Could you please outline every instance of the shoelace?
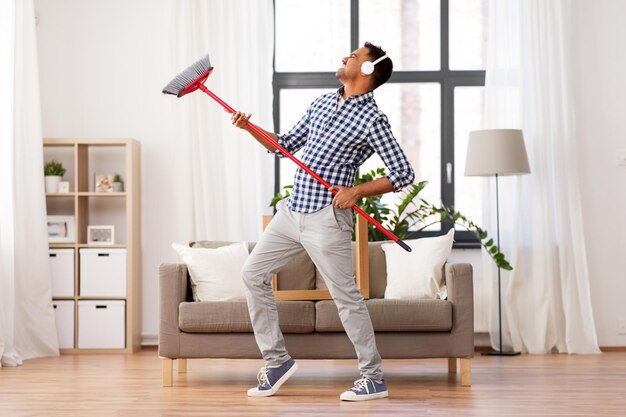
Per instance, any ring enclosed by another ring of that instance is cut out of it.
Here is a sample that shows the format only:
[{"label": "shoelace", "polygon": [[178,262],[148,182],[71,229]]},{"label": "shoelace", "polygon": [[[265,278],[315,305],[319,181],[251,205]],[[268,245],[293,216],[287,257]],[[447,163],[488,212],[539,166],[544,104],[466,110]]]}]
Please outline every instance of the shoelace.
[{"label": "shoelace", "polygon": [[370,378],[366,377],[363,377],[353,382],[355,385],[353,389],[351,390],[357,391],[361,391],[365,390],[368,395],[370,392],[369,385],[368,387],[368,382],[374,383]]},{"label": "shoelace", "polygon": [[257,375],[257,379],[258,381],[260,386],[266,385],[271,386],[269,382],[268,375],[268,371],[267,367],[262,367],[264,368],[261,368]]}]

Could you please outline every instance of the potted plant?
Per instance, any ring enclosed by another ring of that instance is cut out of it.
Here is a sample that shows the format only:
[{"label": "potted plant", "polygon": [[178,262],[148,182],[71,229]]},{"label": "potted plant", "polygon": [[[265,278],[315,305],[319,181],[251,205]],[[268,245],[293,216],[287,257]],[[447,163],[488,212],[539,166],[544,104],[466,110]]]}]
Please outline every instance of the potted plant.
[{"label": "potted plant", "polygon": [[[447,222],[459,225],[474,233],[480,243],[486,250],[498,267],[507,270],[513,270],[511,266],[487,232],[465,216],[453,208],[444,205],[436,206],[422,198],[417,198],[419,194],[427,184],[427,181],[422,181],[417,184],[410,185],[404,198],[399,202],[395,208],[391,208],[382,203],[380,195],[363,198],[356,204],[372,217],[401,239],[405,239],[411,227],[417,224],[424,224],[418,231],[438,222]],[[356,185],[369,181],[385,175],[385,168],[379,168],[356,178]],[[373,241],[382,241],[388,238],[378,229],[368,222],[368,240]],[[272,199],[270,206],[274,206],[281,200],[290,196],[293,185],[288,185]]]},{"label": "potted plant", "polygon": [[50,193],[54,193],[58,192],[58,185],[63,176],[66,172],[66,170],[63,166],[62,163],[53,159],[53,160],[45,164],[44,168],[45,184],[45,188],[46,192]]},{"label": "potted plant", "polygon": [[123,179],[121,175],[117,173],[116,173],[113,178],[113,182],[112,184],[113,188],[113,192],[123,192]]}]

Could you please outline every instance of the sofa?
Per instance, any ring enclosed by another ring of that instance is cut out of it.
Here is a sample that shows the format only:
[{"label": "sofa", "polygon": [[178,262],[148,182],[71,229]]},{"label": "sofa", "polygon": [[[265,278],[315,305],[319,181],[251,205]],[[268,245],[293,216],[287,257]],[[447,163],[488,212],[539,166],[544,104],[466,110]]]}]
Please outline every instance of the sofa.
[{"label": "sofa", "polygon": [[[461,366],[461,386],[471,385],[470,362],[474,352],[473,307],[473,281],[471,265],[464,263],[444,264],[443,274],[447,291],[447,299],[423,299],[407,300],[385,299],[386,275],[385,253],[381,247],[382,242],[367,242],[354,246],[355,259],[365,264],[369,287],[364,295],[376,335],[377,346],[383,359],[448,358],[448,372],[457,373],[457,359]],[[262,358],[256,344],[245,300],[205,302],[193,301],[189,274],[185,263],[165,263],[159,266],[160,316],[158,352],[163,364],[163,386],[173,386],[173,361],[177,360],[179,374],[187,371],[187,359],[202,358]],[[305,299],[284,301],[277,297],[277,306],[281,328],[290,355],[296,359],[343,359],[356,358],[354,348],[343,330],[333,299]],[[278,272],[275,286],[276,294],[305,294],[324,293],[323,279],[304,250],[288,265]],[[191,246],[215,248],[232,242],[193,242]],[[362,273],[363,267],[357,266],[357,273]],[[253,249],[255,243],[249,243],[249,250]],[[362,255],[366,244],[365,260]]]}]

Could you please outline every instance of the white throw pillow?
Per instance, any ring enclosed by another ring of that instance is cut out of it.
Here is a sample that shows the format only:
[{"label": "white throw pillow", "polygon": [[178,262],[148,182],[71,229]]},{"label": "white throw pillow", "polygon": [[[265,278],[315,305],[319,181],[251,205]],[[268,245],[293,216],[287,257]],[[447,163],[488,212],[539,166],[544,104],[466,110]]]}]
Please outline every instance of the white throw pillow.
[{"label": "white throw pillow", "polygon": [[403,299],[438,298],[443,299],[448,298],[442,275],[442,268],[451,252],[454,236],[454,228],[445,235],[431,238],[424,238],[413,240],[404,241],[413,251],[407,252],[395,243],[387,243],[380,245],[386,256],[387,278],[387,284],[384,298],[389,299]]},{"label": "white throw pillow", "polygon": [[217,248],[192,248],[188,246],[175,243],[171,246],[187,265],[192,283],[193,296],[195,301],[224,301],[240,299],[245,299],[245,289],[241,273],[244,263],[249,255],[247,242],[241,242]]}]

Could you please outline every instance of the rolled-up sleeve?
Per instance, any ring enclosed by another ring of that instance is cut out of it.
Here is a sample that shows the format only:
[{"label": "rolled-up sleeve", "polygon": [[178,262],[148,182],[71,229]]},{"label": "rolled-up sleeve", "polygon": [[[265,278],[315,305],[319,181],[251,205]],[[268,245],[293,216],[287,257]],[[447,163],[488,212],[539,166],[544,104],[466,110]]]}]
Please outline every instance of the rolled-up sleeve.
[{"label": "rolled-up sleeve", "polygon": [[[293,155],[305,145],[309,133],[310,117],[309,119],[310,107],[305,114],[295,126],[287,133],[282,135],[278,135],[278,144],[280,145]],[[278,150],[273,153],[281,157],[283,157],[282,153]]]},{"label": "rolled-up sleeve", "polygon": [[413,183],[415,179],[414,171],[409,162],[404,152],[394,137],[389,123],[387,117],[383,115],[377,118],[372,125],[369,131],[368,142],[374,151],[380,156],[388,171],[387,177],[396,192]]}]

